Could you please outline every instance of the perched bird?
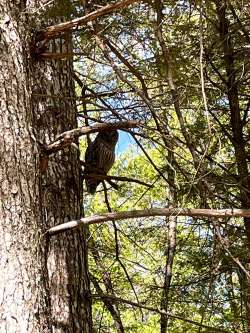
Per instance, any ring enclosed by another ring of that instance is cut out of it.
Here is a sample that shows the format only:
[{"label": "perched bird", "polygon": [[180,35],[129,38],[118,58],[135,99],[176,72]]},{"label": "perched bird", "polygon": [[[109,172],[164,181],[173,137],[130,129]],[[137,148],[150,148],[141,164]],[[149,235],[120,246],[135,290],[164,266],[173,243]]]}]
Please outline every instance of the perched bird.
[{"label": "perched bird", "polygon": [[[114,163],[115,159],[115,147],[118,140],[118,131],[116,130],[107,131],[99,132],[94,141],[88,145],[85,155],[85,164],[84,175],[95,174],[106,175],[111,168]],[[95,193],[97,187],[101,181],[97,179],[93,178],[89,178],[85,177],[86,184],[88,193],[93,194]]]}]

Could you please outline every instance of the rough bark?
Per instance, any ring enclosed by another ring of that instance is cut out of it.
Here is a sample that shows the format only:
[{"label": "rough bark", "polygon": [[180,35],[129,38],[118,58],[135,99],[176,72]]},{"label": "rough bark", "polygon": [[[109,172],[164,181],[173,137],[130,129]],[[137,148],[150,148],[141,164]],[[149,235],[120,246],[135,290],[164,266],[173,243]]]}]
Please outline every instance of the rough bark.
[{"label": "rough bark", "polygon": [[[44,236],[45,230],[51,226],[81,217],[82,191],[78,151],[68,148],[47,159],[43,156],[42,144],[48,144],[62,132],[76,127],[75,106],[73,102],[69,101],[50,99],[49,95],[56,93],[60,96],[74,96],[74,90],[72,82],[72,65],[70,61],[37,62],[32,60],[29,54],[29,43],[31,39],[31,16],[25,16],[24,2],[14,3],[8,0],[3,0],[0,5],[1,52],[0,63],[2,74],[0,82],[1,100],[0,122],[1,126],[0,139],[0,193],[1,197],[0,212],[1,229],[0,252],[0,287],[1,297],[0,332],[91,332],[91,319],[89,289],[89,279],[87,273],[87,254],[84,233],[80,230],[49,239]],[[51,45],[54,52],[70,51],[70,38],[57,41]],[[39,98],[34,97],[38,91],[48,97]]]}]

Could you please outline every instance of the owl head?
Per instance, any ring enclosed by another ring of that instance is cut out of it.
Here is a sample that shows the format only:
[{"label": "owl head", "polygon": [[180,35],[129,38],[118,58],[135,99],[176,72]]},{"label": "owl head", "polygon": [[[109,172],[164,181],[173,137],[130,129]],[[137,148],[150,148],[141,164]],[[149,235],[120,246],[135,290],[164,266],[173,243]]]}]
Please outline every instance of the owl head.
[{"label": "owl head", "polygon": [[110,146],[115,147],[116,144],[118,140],[119,136],[118,131],[116,130],[109,130],[111,131],[107,131],[99,132],[96,139],[101,140],[109,144]]}]

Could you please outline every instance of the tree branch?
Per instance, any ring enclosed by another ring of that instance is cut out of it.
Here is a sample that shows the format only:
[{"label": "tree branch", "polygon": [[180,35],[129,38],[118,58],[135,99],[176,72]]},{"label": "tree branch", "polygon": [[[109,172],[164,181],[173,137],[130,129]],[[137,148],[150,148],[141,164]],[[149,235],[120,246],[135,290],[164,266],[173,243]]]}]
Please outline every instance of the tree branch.
[{"label": "tree branch", "polygon": [[125,129],[137,127],[139,126],[139,123],[135,121],[120,121],[122,122],[112,123],[106,123],[96,124],[92,126],[82,127],[70,130],[63,133],[58,136],[55,140],[55,141],[44,147],[44,148],[46,155],[49,155],[65,147],[70,145],[74,140],[75,139],[83,135],[104,131],[111,130],[121,129]]},{"label": "tree branch", "polygon": [[[113,300],[106,297],[102,297],[103,293],[102,289],[98,280],[93,274],[90,274],[90,278],[96,290],[103,302],[107,309],[110,313],[112,317],[116,327],[118,333],[125,332],[124,329],[119,309]],[[109,274],[105,271],[106,272],[102,272],[103,277],[104,275],[103,281],[106,288],[107,290],[107,285],[106,280],[108,279],[104,276]],[[109,282],[111,283],[111,279]]]},{"label": "tree branch", "polygon": [[84,178],[94,178],[100,180],[114,180],[128,182],[132,182],[137,183],[139,184],[150,188],[154,186],[152,184],[148,184],[142,181],[135,179],[127,177],[114,176],[106,175],[97,174],[93,173],[94,174],[84,174]]},{"label": "tree branch", "polygon": [[122,0],[122,1],[111,4],[109,4],[95,11],[91,12],[84,16],[70,21],[61,23],[53,26],[51,26],[46,29],[39,32],[36,41],[49,40],[57,37],[63,33],[67,31],[69,31],[80,26],[86,25],[88,22],[96,20],[98,17],[106,15],[111,13],[119,9],[121,9],[135,2],[138,2],[138,0]]},{"label": "tree branch", "polygon": [[102,215],[96,215],[88,217],[82,218],[78,220],[67,222],[49,229],[46,234],[50,235],[54,235],[69,230],[71,230],[82,225],[97,224],[113,220],[120,220],[134,218],[150,217],[159,216],[182,216],[205,217],[213,218],[236,217],[250,217],[250,210],[242,209],[203,209],[176,208],[152,208],[154,209],[143,210],[139,210],[120,212],[103,213]]}]

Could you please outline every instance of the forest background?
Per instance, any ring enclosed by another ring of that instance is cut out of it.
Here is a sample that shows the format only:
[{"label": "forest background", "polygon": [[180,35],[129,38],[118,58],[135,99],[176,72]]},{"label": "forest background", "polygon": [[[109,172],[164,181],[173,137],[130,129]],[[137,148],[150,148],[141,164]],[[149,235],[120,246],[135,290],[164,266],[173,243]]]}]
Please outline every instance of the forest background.
[{"label": "forest background", "polygon": [[[83,191],[84,216],[101,215],[108,212],[124,212],[124,219],[117,221],[115,217],[108,222],[90,225],[85,231],[86,249],[88,253],[88,273],[90,280],[93,332],[162,332],[250,332],[250,213],[250,180],[249,176],[250,142],[249,110],[250,106],[249,80],[250,76],[250,5],[247,1],[229,0],[169,1],[165,0],[121,1],[122,5],[112,10],[112,3],[106,1],[57,0],[45,2],[34,14],[43,22],[44,35],[38,39],[33,56],[38,64],[73,62],[71,75],[75,85],[70,101],[76,106],[77,123],[80,128],[97,124],[132,123],[132,130],[118,125],[120,135],[115,162],[110,174],[119,178],[111,180],[119,185],[118,190],[106,180],[93,197]],[[72,34],[72,49],[67,52],[55,52],[50,43],[69,30]],[[93,140],[94,134],[86,134],[79,139],[82,164],[88,140]],[[154,208],[173,208],[175,213],[151,217]],[[146,217],[126,219],[126,211],[144,210]],[[62,30],[45,29],[58,21],[72,22]],[[214,214],[221,209],[228,209],[226,216]],[[59,96],[67,108],[70,98]],[[49,157],[42,160],[42,168],[46,170]],[[82,17],[92,14],[94,18],[80,21]],[[197,216],[195,209],[203,209],[203,214]],[[59,149],[50,148],[50,153],[57,154]],[[108,5],[111,9],[98,15]],[[46,47],[39,43],[45,41]]]}]

